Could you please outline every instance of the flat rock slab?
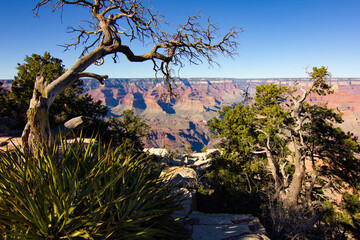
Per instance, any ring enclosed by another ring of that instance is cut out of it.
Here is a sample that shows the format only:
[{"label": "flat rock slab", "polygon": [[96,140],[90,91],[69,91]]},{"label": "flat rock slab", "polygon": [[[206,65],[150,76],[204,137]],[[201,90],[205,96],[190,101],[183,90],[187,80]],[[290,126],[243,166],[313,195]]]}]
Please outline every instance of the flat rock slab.
[{"label": "flat rock slab", "polygon": [[245,234],[251,234],[251,232],[248,226],[246,225],[222,225],[218,226],[214,225],[193,225],[192,234],[192,239],[195,240],[218,240],[225,239],[230,237],[234,237]]},{"label": "flat rock slab", "polygon": [[270,240],[267,236],[260,234],[249,234],[235,238],[225,239],[228,240]]},{"label": "flat rock slab", "polygon": [[171,166],[173,167],[168,167],[163,170],[161,174],[161,176],[167,175],[166,176],[167,179],[172,181],[172,185],[175,186],[190,186],[196,184],[197,180],[197,174],[195,170],[191,168],[187,167]]},{"label": "flat rock slab", "polygon": [[206,225],[222,225],[243,224],[248,224],[257,218],[249,214],[231,214],[221,213],[211,214],[194,211],[191,215],[191,220],[196,221],[197,224]]},{"label": "flat rock slab", "polygon": [[261,240],[267,240],[269,239],[265,236],[266,232],[264,228],[259,221],[259,219],[251,215],[245,214],[209,214],[193,211],[190,216],[187,223],[187,227],[190,231],[192,240]]}]

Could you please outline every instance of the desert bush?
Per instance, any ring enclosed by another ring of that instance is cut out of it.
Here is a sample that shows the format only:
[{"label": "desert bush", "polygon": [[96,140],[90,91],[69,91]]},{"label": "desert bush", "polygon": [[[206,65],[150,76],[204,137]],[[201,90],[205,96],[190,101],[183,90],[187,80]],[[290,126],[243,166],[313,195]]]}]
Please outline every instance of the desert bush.
[{"label": "desert bush", "polygon": [[177,197],[172,194],[170,186],[160,178],[160,167],[144,155],[138,156],[129,155],[126,150],[121,146],[115,149],[102,146],[93,139],[87,144],[81,139],[71,143],[62,138],[55,144],[42,144],[35,155],[25,153],[18,149],[12,153],[1,153],[0,170],[0,235],[5,239],[155,239],[168,239],[175,234],[176,223],[169,215],[179,207]]}]

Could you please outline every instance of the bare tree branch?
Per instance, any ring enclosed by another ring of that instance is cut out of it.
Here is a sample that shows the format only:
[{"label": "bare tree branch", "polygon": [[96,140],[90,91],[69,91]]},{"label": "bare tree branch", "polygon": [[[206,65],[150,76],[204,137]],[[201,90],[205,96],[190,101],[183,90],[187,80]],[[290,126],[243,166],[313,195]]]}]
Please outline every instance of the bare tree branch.
[{"label": "bare tree branch", "polygon": [[[234,27],[226,34],[216,42],[215,40],[220,37],[217,35],[218,27],[208,19],[208,23],[205,28],[201,27],[199,23],[200,18],[198,15],[189,17],[184,25],[181,25],[174,34],[169,34],[161,30],[160,24],[163,23],[162,16],[149,7],[145,7],[142,1],[136,0],[127,1],[123,0],[94,1],[76,0],[71,1],[67,0],[42,0],[36,6],[34,10],[37,14],[40,7],[46,5],[50,5],[54,11],[62,8],[67,5],[79,5],[91,10],[93,21],[88,21],[88,27],[70,28],[70,32],[79,34],[73,38],[75,42],[64,45],[65,48],[76,47],[80,45],[84,45],[84,49],[81,55],[82,56],[96,46],[106,46],[108,51],[103,55],[122,53],[132,62],[140,62],[149,60],[153,60],[165,62],[166,68],[158,68],[166,81],[171,78],[172,66],[176,66],[183,67],[183,60],[187,61],[191,64],[199,64],[205,61],[212,65],[219,65],[213,58],[220,54],[231,57],[235,54],[238,46],[236,38],[242,29]],[[132,52],[129,46],[121,44],[124,37],[130,39],[130,41],[137,39],[142,42],[149,38],[154,44],[153,49],[146,53],[138,55]]]},{"label": "bare tree branch", "polygon": [[86,77],[91,78],[97,79],[103,86],[104,83],[104,79],[105,81],[108,77],[108,75],[100,75],[93,73],[85,72],[76,73],[78,74],[76,75],[80,78]]},{"label": "bare tree branch", "polygon": [[256,154],[265,154],[266,152],[266,150],[261,150],[263,151],[251,151],[251,153]]},{"label": "bare tree branch", "polygon": [[[207,27],[202,27],[199,23],[200,19],[198,15],[189,17],[185,24],[181,25],[172,35],[162,30],[160,25],[164,23],[162,16],[144,1],[140,0],[39,0],[34,9],[34,15],[38,15],[40,8],[44,6],[50,6],[53,11],[63,11],[66,6],[80,6],[86,9],[91,15],[85,25],[69,28],[69,31],[75,35],[71,42],[64,45],[65,50],[75,47],[83,46],[83,50],[79,59],[63,74],[42,89],[48,94],[42,101],[42,105],[31,110],[34,116],[40,111],[47,112],[56,96],[80,77],[93,77],[102,83],[108,77],[90,73],[84,72],[91,64],[102,65],[108,55],[112,56],[115,63],[118,54],[123,54],[130,62],[141,62],[151,60],[154,65],[155,75],[161,77],[168,86],[168,92],[172,95],[174,67],[183,67],[185,62],[192,64],[199,64],[205,61],[211,65],[216,64],[215,57],[220,54],[229,57],[235,56],[238,47],[237,38],[242,29],[234,27],[222,37],[218,35],[218,27],[208,19]],[[135,53],[132,47],[123,43],[131,44],[136,40],[149,47],[148,51],[139,54]],[[40,131],[31,130],[35,133]]]}]

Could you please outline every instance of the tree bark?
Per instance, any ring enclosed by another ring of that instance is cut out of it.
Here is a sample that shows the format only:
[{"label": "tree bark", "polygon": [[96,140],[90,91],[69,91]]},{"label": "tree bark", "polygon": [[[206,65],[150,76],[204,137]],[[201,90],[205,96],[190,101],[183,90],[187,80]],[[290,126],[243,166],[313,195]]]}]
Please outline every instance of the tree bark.
[{"label": "tree bark", "polygon": [[28,119],[22,135],[22,145],[24,149],[35,152],[38,144],[43,141],[52,141],[52,136],[49,121],[49,109],[56,97],[58,95],[66,88],[70,86],[74,81],[80,77],[92,77],[97,79],[101,82],[108,77],[106,75],[102,76],[90,73],[83,73],[82,71],[101,58],[106,51],[104,47],[98,47],[89,53],[76,61],[74,65],[58,78],[47,86],[46,81],[41,72],[37,75],[34,87],[33,95],[27,113],[27,117]]},{"label": "tree bark", "polygon": [[[100,45],[90,52],[76,61],[73,66],[69,68],[66,72],[48,85],[47,85],[45,80],[41,73],[37,76],[33,94],[28,111],[27,112],[28,121],[24,129],[22,136],[22,144],[24,148],[34,152],[37,145],[42,141],[49,141],[52,139],[48,117],[49,113],[49,109],[56,97],[65,89],[71,85],[74,81],[80,77],[88,77],[95,78],[102,83],[108,76],[106,75],[99,75],[92,73],[88,73],[82,72],[85,70],[92,64],[103,58],[105,55],[120,51],[122,46],[114,44],[115,45],[108,46]],[[131,59],[131,61],[145,61],[157,56],[155,52],[153,55],[148,54],[146,57],[141,57],[141,60],[137,59]]]},{"label": "tree bark", "polygon": [[[40,7],[49,5],[55,10],[61,9],[66,5],[81,6],[90,10],[92,17],[90,27],[76,29],[70,28],[78,34],[73,44],[66,44],[66,49],[84,44],[84,56],[80,58],[63,74],[47,86],[45,85],[34,90],[34,95],[28,111],[28,122],[23,133],[23,146],[30,149],[35,146],[35,143],[43,139],[51,139],[48,115],[49,108],[58,94],[68,87],[79,77],[94,77],[101,82],[108,77],[82,72],[95,62],[101,64],[106,55],[113,54],[113,58],[116,63],[117,53],[122,53],[130,62],[141,62],[149,60],[153,60],[155,72],[162,74],[171,95],[171,70],[168,66],[170,62],[181,65],[181,59],[186,59],[191,63],[201,62],[203,58],[209,63],[216,63],[213,59],[217,52],[232,57],[237,47],[236,36],[243,30],[233,28],[216,43],[214,44],[215,25],[209,22],[207,28],[203,28],[197,25],[198,16],[189,17],[187,22],[179,28],[176,34],[170,35],[160,29],[159,24],[163,21],[158,13],[145,6],[139,0],[129,1],[122,0],[116,1],[72,1],[58,0],[53,2],[48,0],[42,0],[35,6],[36,15]],[[131,41],[138,38],[143,44],[148,37],[154,45],[148,53],[136,56],[129,46],[122,44],[122,37]],[[159,60],[161,64],[157,64],[155,60]]]},{"label": "tree bark", "polygon": [[283,200],[284,202],[284,206],[287,208],[295,208],[298,204],[298,198],[300,194],[305,174],[305,168],[300,144],[298,140],[293,135],[293,142],[295,150],[294,162],[295,170],[290,184],[288,190],[285,195]]},{"label": "tree bark", "polygon": [[27,150],[34,151],[39,143],[44,140],[48,142],[51,138],[51,133],[49,121],[49,108],[50,106],[48,101],[47,94],[46,81],[41,72],[37,75],[36,79],[32,98],[30,102],[29,108],[27,111],[27,116],[28,120],[23,132],[21,139],[23,148]]},{"label": "tree bark", "polygon": [[268,169],[269,169],[274,180],[276,193],[275,196],[280,191],[281,187],[279,183],[278,170],[278,168],[276,166],[275,160],[272,154],[269,149],[266,148],[266,154],[268,162]]}]

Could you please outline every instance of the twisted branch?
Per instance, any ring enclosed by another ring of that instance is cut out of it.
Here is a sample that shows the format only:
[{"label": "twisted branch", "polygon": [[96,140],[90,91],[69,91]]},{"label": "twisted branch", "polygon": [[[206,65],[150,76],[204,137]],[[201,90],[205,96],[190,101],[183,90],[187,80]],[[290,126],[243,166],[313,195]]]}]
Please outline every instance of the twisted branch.
[{"label": "twisted branch", "polygon": [[[73,27],[69,28],[69,33],[75,33],[74,42],[63,45],[66,50],[72,47],[83,45],[84,49],[81,54],[82,57],[97,47],[104,47],[104,54],[94,61],[101,66],[103,57],[112,53],[115,63],[117,53],[121,53],[125,55],[130,62],[141,62],[149,60],[153,60],[155,73],[162,75],[165,82],[169,84],[169,90],[171,91],[172,74],[173,70],[172,66],[184,67],[184,60],[191,64],[200,64],[204,61],[211,65],[219,65],[213,58],[220,54],[230,57],[234,56],[238,47],[237,38],[242,29],[234,27],[226,34],[222,37],[217,36],[218,27],[208,19],[208,23],[206,27],[201,27],[199,23],[200,18],[198,15],[189,17],[184,25],[181,25],[174,34],[169,34],[161,30],[160,25],[164,22],[161,15],[150,7],[146,7],[141,0],[95,0],[91,1],[81,0],[41,0],[36,6],[34,10],[35,14],[38,14],[40,7],[45,5],[49,5],[55,10],[63,10],[64,7],[70,5],[78,5],[89,9],[92,15],[92,20],[86,22],[88,26]],[[123,38],[127,38],[130,42],[134,40],[138,40],[143,43],[148,40],[154,45],[149,52],[137,55],[132,51],[130,47],[122,43]],[[159,65],[156,61],[160,61]]]}]

